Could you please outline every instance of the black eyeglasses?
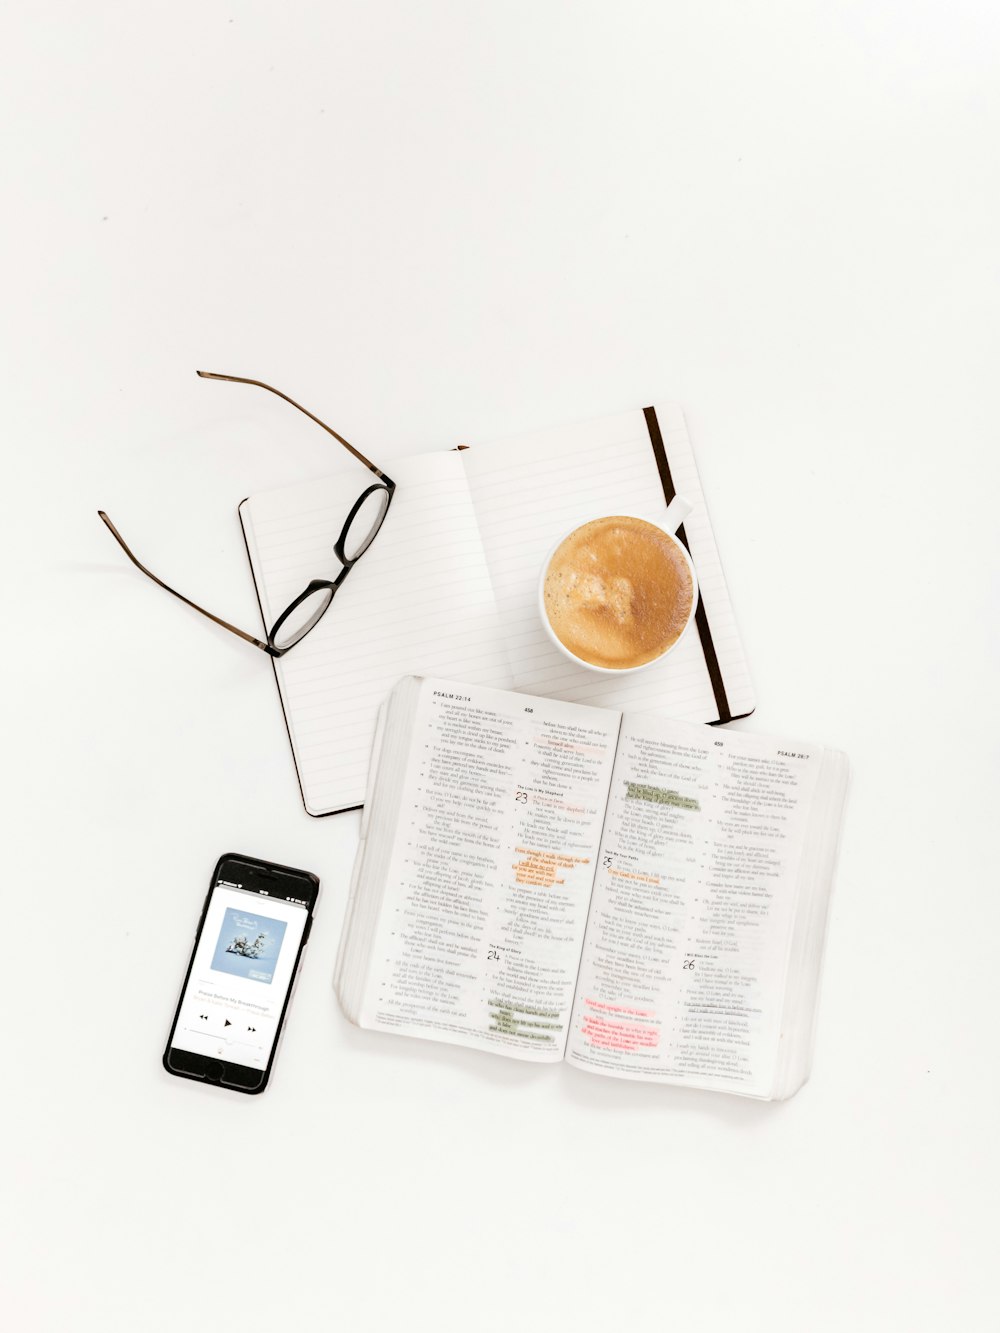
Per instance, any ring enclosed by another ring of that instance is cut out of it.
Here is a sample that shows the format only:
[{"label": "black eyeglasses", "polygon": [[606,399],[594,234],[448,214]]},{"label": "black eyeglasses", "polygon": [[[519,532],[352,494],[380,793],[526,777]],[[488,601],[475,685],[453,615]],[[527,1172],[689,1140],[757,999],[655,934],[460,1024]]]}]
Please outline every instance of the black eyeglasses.
[{"label": "black eyeglasses", "polygon": [[349,573],[374,541],[387,515],[395,489],[395,483],[339,434],[302,406],[280,391],[260,381],[198,370],[199,377],[252,385],[265,389],[286,401],[328,432],[380,480],[363,490],[349,512],[332,550],[343,568],[333,581],[315,579],[288,605],[272,626],[264,642],[217,617],[170,587],[139,562],[104,511],[97,512],[133,564],[156,584],[212,621],[274,657],[280,657],[304,638],[320,621]]}]

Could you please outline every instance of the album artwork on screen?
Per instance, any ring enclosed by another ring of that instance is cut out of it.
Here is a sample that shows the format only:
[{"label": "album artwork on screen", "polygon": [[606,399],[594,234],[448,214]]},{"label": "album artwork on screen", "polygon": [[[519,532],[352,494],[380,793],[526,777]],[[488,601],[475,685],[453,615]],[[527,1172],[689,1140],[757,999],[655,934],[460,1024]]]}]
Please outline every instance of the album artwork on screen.
[{"label": "album artwork on screen", "polygon": [[273,981],[274,972],[286,926],[285,922],[257,914],[237,910],[229,906],[226,910],[211,966],[215,970],[269,984]]}]

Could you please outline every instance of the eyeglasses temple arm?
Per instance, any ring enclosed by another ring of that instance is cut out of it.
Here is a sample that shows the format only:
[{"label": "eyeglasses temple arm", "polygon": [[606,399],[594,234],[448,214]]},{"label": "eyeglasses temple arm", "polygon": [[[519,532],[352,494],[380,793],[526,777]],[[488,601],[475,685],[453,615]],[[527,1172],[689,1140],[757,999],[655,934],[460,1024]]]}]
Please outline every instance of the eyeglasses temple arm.
[{"label": "eyeglasses temple arm", "polygon": [[160,587],[215,623],[269,654],[274,655],[269,645],[223,620],[198,605],[169,586],[138,561],[125,542],[106,513],[98,510],[99,516],[130,560],[138,569]]},{"label": "eyeglasses temple arm", "polygon": [[358,450],[339,434],[307,409],[276,388],[258,380],[198,370],[195,373],[202,378],[245,384],[263,388],[281,398],[302,413],[336,439],[356,458],[381,479],[392,485],[389,478]]}]

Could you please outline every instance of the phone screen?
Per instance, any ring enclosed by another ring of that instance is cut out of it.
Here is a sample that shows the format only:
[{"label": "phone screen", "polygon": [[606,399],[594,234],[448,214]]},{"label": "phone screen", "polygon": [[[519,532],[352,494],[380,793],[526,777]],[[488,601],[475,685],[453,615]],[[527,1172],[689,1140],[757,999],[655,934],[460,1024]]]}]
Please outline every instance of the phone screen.
[{"label": "phone screen", "polygon": [[[307,905],[255,886],[253,872],[245,873],[238,862],[223,864],[206,904],[204,917],[169,1043],[168,1066],[172,1071],[193,1073],[198,1067],[208,1071],[210,1081],[222,1081],[252,1090],[264,1084],[310,915]],[[203,1058],[195,1063],[176,1056],[177,1051]],[[236,1071],[226,1071],[226,1066],[238,1066],[247,1071],[245,1078]],[[210,1077],[217,1070],[219,1080]]]}]

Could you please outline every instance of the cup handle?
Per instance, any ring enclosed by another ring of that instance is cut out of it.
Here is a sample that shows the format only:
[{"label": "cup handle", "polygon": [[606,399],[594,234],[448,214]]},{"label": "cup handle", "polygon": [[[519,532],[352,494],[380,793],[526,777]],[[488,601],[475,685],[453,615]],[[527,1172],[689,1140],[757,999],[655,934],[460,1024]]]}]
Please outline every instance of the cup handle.
[{"label": "cup handle", "polygon": [[693,507],[692,503],[679,494],[675,494],[660,522],[662,527],[673,536]]}]

